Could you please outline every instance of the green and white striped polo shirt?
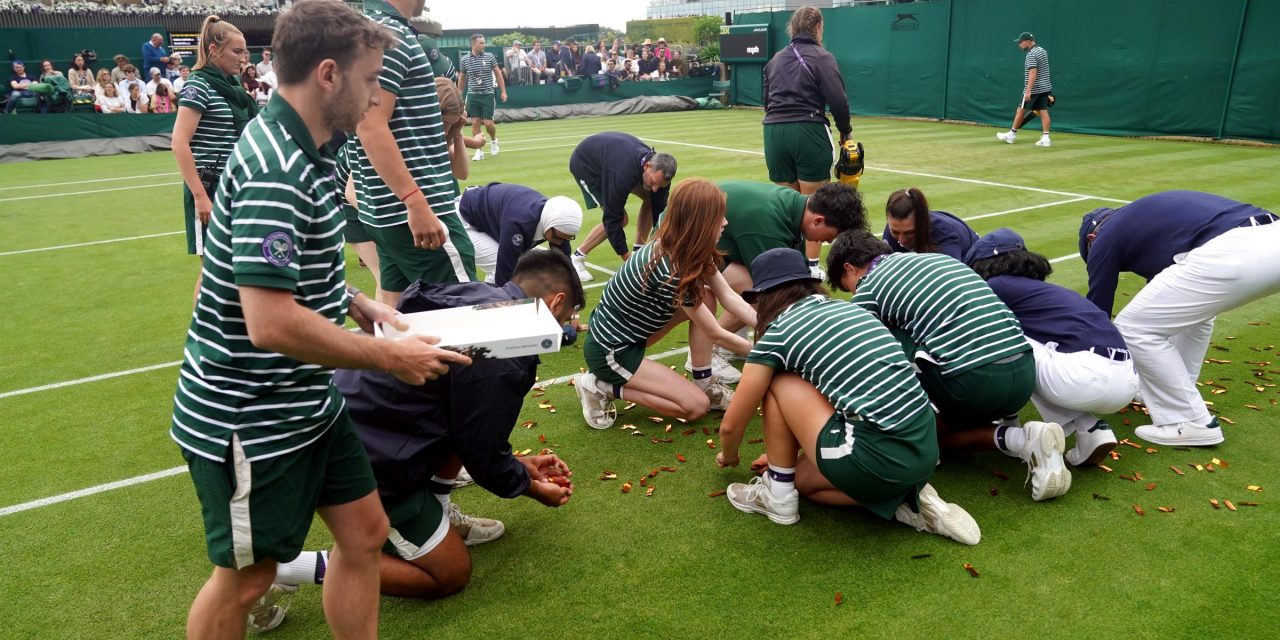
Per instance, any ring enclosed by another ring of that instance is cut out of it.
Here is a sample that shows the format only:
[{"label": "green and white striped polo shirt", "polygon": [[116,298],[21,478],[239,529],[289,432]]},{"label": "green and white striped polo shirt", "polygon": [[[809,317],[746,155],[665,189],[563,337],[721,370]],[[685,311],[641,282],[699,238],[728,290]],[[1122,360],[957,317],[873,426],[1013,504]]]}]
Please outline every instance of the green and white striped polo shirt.
[{"label": "green and white striped polo shirt", "polygon": [[789,307],[773,321],[748,356],[747,361],[795,373],[815,386],[848,421],[858,416],[887,430],[908,422],[931,408],[929,402],[899,344],[885,327],[864,309],[844,302],[815,295],[799,301]]},{"label": "green and white striped polo shirt", "polygon": [[347,312],[342,245],[343,218],[338,205],[333,159],[318,150],[302,120],[283,98],[277,94],[250,124],[234,148],[213,201],[213,212],[206,241],[201,288],[188,332],[172,416],[171,435],[184,449],[210,459],[225,462],[233,435],[237,436],[248,460],[268,458],[303,448],[321,436],[340,415],[344,402],[331,383],[332,370],[254,347],[249,339],[240,299],[240,289],[249,286],[291,291],[294,300],[340,326]]},{"label": "green and white striped polo shirt", "polygon": [[[398,45],[384,53],[383,68],[379,81],[382,88],[397,96],[389,126],[409,172],[425,196],[434,214],[438,216],[456,213],[454,201],[458,193],[452,174],[442,117],[430,63],[408,21],[383,0],[368,0],[364,6],[368,18],[392,30],[396,34]],[[366,225],[383,228],[407,223],[407,209],[373,168],[363,144],[357,144],[358,170],[353,166],[360,219]]]},{"label": "green and white striped polo shirt", "polygon": [[908,331],[918,346],[939,366],[943,376],[957,374],[978,366],[1030,350],[1016,317],[977,274],[957,260],[942,254],[897,253],[886,256],[861,280],[851,301],[865,308],[889,327]]},{"label": "green and white striped polo shirt", "polygon": [[458,70],[466,75],[466,93],[471,94],[493,94],[495,90],[495,68],[498,64],[496,57],[491,53],[486,51],[477,56],[469,52],[461,56]]},{"label": "green and white striped polo shirt", "polygon": [[672,272],[671,259],[667,256],[661,257],[646,279],[645,274],[656,247],[656,242],[652,242],[632,253],[619,270],[608,282],[601,300],[590,315],[591,334],[600,345],[609,348],[638,344],[642,346],[674,316],[675,308],[674,303],[680,278]]},{"label": "green and white striped polo shirt", "polygon": [[201,112],[201,117],[190,143],[192,153],[197,168],[220,168],[225,165],[238,138],[231,109],[227,101],[210,86],[205,78],[199,74],[191,74],[185,83],[179,97],[178,106],[191,108]]}]

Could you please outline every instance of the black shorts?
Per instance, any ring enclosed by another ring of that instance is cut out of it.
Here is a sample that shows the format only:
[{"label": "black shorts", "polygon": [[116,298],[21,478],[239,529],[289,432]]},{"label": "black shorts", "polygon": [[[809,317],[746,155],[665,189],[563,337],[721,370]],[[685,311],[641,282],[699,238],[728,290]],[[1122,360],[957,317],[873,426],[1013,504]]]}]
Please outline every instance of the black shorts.
[{"label": "black shorts", "polygon": [[1030,110],[1045,110],[1049,109],[1052,103],[1050,99],[1052,92],[1044,92],[1031,94],[1029,98],[1023,102],[1023,109]]}]

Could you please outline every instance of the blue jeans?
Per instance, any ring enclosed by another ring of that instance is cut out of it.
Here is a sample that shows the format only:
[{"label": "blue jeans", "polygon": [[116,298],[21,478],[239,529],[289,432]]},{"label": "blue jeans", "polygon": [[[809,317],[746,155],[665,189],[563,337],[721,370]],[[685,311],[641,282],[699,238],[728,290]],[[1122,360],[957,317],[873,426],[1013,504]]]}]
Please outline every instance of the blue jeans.
[{"label": "blue jeans", "polygon": [[25,90],[13,90],[9,93],[9,97],[5,109],[5,113],[11,113],[16,110],[20,98],[29,97],[33,97],[35,93]]}]

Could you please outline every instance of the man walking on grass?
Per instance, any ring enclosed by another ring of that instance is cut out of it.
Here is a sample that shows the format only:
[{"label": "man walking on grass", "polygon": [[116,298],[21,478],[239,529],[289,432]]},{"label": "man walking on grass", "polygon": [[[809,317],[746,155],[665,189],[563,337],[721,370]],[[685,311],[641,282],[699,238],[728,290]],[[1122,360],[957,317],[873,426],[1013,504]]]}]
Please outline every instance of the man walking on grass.
[{"label": "man walking on grass", "polygon": [[1037,146],[1047,147],[1051,146],[1049,134],[1050,130],[1050,120],[1049,109],[1052,103],[1052,85],[1048,57],[1045,49],[1037,45],[1033,34],[1024,31],[1016,40],[1017,46],[1026,53],[1025,64],[1024,89],[1021,103],[1017,110],[1010,131],[996,134],[997,139],[1010,144],[1015,142],[1018,129],[1030,120],[1023,117],[1028,112],[1038,113],[1041,121],[1042,137],[1036,142]]},{"label": "man walking on grass", "polygon": [[450,363],[469,364],[467,357],[432,346],[427,338],[387,342],[341,328],[348,314],[367,330],[373,322],[395,322],[394,310],[345,287],[339,196],[331,153],[320,145],[338,131],[351,131],[365,112],[379,103],[377,80],[384,51],[395,45],[394,37],[337,0],[299,0],[277,18],[272,44],[282,55],[277,67],[281,87],[236,144],[214,199],[200,291],[188,335],[172,414],[171,436],[180,446],[201,504],[209,558],[216,567],[190,608],[187,632],[191,638],[240,638],[247,622],[261,624],[279,613],[271,601],[277,565],[298,557],[315,513],[319,513],[334,537],[323,607],[335,638],[372,638],[377,634],[379,576],[378,557],[389,523],[378,500],[372,468],[331,379],[335,367],[379,369],[415,385],[445,373]]},{"label": "man walking on grass", "polygon": [[[482,123],[490,137],[490,154],[497,155],[500,151],[494,119],[496,107],[494,96],[495,83],[500,92],[500,97],[503,102],[507,101],[505,82],[501,68],[495,56],[485,50],[486,39],[482,34],[477,33],[471,36],[471,50],[461,57],[458,72],[458,92],[466,91],[465,107],[467,116],[472,119],[472,137],[479,136]],[[483,149],[477,149],[473,159],[478,161],[484,158]]]}]

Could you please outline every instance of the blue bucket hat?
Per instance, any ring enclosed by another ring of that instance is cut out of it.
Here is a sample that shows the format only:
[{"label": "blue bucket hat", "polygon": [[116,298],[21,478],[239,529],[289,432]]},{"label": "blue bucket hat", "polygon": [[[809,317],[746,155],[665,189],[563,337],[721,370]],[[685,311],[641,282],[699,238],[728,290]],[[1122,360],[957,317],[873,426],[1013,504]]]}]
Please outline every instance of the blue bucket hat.
[{"label": "blue bucket hat", "polygon": [[749,303],[754,303],[757,295],[775,287],[792,282],[806,280],[820,282],[821,280],[812,276],[805,256],[797,250],[783,247],[771,249],[757,256],[750,265],[750,271],[755,286],[742,292],[742,298]]},{"label": "blue bucket hat", "polygon": [[1089,246],[1089,241],[1088,236],[1096,231],[1110,216],[1115,209],[1103,207],[1104,208],[1098,208],[1084,215],[1081,226],[1079,230],[1079,252],[1082,260],[1087,261]]},{"label": "blue bucket hat", "polygon": [[975,262],[985,259],[994,257],[1012,252],[1026,249],[1025,243],[1022,237],[1011,229],[1001,228],[983,236],[973,244],[963,258],[964,264],[972,266]]}]

